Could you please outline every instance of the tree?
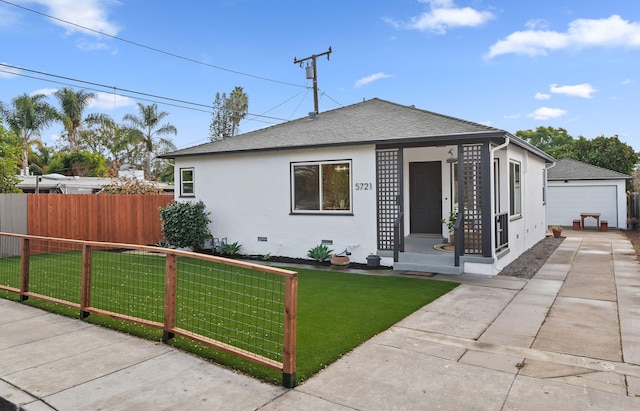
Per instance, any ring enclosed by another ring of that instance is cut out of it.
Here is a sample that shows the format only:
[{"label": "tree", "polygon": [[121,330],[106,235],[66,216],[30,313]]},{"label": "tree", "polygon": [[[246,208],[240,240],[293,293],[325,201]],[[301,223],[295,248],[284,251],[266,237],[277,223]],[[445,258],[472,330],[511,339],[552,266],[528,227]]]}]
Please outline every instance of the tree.
[{"label": "tree", "polygon": [[73,152],[78,150],[79,129],[81,128],[83,121],[83,112],[95,97],[95,93],[88,93],[83,90],[77,91],[67,88],[63,88],[54,93],[60,104],[61,108],[58,113],[59,119],[63,124],[69,144],[69,149]]},{"label": "tree", "polygon": [[169,144],[173,146],[173,142],[169,139],[156,137],[170,134],[177,135],[177,129],[172,124],[168,123],[160,125],[161,121],[170,114],[163,111],[159,113],[157,104],[146,105],[137,103],[140,112],[140,116],[130,114],[124,115],[124,121],[130,122],[133,128],[139,130],[143,136],[143,142],[145,147],[146,157],[146,163],[145,174],[146,178],[151,178],[152,164],[152,159],[155,149],[158,144]]},{"label": "tree", "polygon": [[116,123],[111,117],[105,114],[90,114],[85,121],[87,127],[80,132],[80,136],[79,149],[101,154],[109,159],[112,163],[129,164],[144,168],[145,164],[145,153],[144,140],[144,136],[141,131],[125,125]]},{"label": "tree", "polygon": [[638,155],[633,148],[625,143],[621,142],[617,136],[607,137],[602,135],[593,139],[589,140],[581,136],[574,144],[572,152],[566,156],[589,164],[616,171],[629,175],[632,175],[639,161]]},{"label": "tree", "polygon": [[555,151],[561,147],[573,144],[574,140],[572,136],[568,134],[566,129],[562,128],[545,127],[539,126],[535,131],[529,130],[521,130],[516,132],[516,136],[517,136],[528,142],[549,154],[552,156]]},{"label": "tree", "polygon": [[38,94],[30,96],[26,93],[13,99],[10,106],[3,103],[0,106],[0,111],[11,132],[18,136],[22,144],[21,170],[23,175],[29,175],[29,167],[28,158],[30,145],[34,137],[39,137],[42,130],[50,125],[53,121],[57,119],[57,111],[45,101],[46,96],[43,94]]},{"label": "tree", "polygon": [[239,131],[239,124],[246,116],[248,112],[248,95],[244,92],[242,87],[236,86],[230,94],[226,102],[226,107],[229,113],[229,117],[232,124],[231,136],[235,136]]},{"label": "tree", "polygon": [[34,142],[35,148],[29,151],[29,166],[32,173],[40,175],[47,174],[49,165],[53,158],[55,153],[55,150],[47,145],[38,140]]},{"label": "tree", "polygon": [[18,193],[22,191],[16,186],[19,182],[16,176],[16,170],[19,163],[19,147],[17,143],[17,138],[8,131],[0,124],[0,193]]},{"label": "tree", "polygon": [[211,141],[220,140],[231,135],[233,128],[228,109],[227,108],[227,97],[225,93],[222,94],[216,93],[215,99],[213,103],[212,111],[212,120],[209,129],[209,137]]},{"label": "tree", "polygon": [[612,137],[606,137],[602,135],[591,140],[581,136],[577,140],[567,133],[565,129],[549,127],[538,127],[535,131],[529,130],[516,131],[516,135],[531,143],[556,159],[569,158],[625,174],[632,175],[640,159],[632,147],[620,141],[617,135]]},{"label": "tree", "polygon": [[108,174],[107,159],[103,156],[99,154],[91,153],[84,151],[77,151],[72,153],[64,152],[60,152],[55,155],[49,166],[49,172],[70,176],[93,177],[104,177]]},{"label": "tree", "polygon": [[209,129],[209,137],[211,141],[214,141],[237,135],[239,131],[239,124],[246,116],[248,112],[248,97],[241,86],[236,86],[229,95],[216,93],[212,108],[212,119]]}]

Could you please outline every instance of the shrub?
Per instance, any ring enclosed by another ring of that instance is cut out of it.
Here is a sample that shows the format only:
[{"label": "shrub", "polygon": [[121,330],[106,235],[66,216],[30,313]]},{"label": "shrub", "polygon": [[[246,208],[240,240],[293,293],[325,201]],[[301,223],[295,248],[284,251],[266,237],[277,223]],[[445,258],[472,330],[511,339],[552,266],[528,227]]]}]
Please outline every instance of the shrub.
[{"label": "shrub", "polygon": [[232,243],[226,243],[220,246],[219,250],[220,254],[224,255],[233,256],[239,253],[240,250],[242,246],[236,242]]},{"label": "shrub", "polygon": [[201,200],[196,203],[186,202],[175,202],[160,210],[160,214],[162,219],[162,230],[168,243],[177,247],[191,247],[196,251],[201,250],[206,240],[212,237],[208,224],[212,221],[208,218],[210,213],[205,211],[205,205]]},{"label": "shrub", "polygon": [[146,181],[142,181],[135,178],[117,177],[110,183],[103,186],[99,194],[162,194],[163,190],[157,186],[154,182]]},{"label": "shrub", "polygon": [[334,251],[330,249],[325,245],[320,244],[313,248],[309,249],[307,256],[316,261],[321,262],[328,260],[331,256]]}]

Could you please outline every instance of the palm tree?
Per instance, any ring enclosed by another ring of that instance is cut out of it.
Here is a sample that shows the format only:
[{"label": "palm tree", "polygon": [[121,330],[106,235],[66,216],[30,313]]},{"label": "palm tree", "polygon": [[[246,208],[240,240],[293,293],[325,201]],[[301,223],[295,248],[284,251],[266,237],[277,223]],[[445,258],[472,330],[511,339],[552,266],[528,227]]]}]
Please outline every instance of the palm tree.
[{"label": "palm tree", "polygon": [[28,175],[29,171],[28,155],[30,146],[34,137],[39,137],[42,130],[47,127],[58,118],[56,110],[45,101],[46,97],[44,94],[37,94],[30,96],[25,93],[13,99],[10,106],[0,103],[0,112],[2,116],[12,132],[21,139],[22,145],[22,163],[21,170],[23,175]]},{"label": "palm tree", "polygon": [[240,121],[246,117],[248,112],[248,95],[243,91],[243,87],[236,86],[230,94],[226,102],[230,120],[231,120],[232,124],[231,136],[235,136],[239,129],[238,129]]},{"label": "palm tree", "polygon": [[146,154],[146,163],[145,178],[151,178],[151,170],[152,158],[156,145],[173,144],[170,139],[156,137],[170,134],[177,135],[177,129],[172,124],[168,123],[161,126],[160,123],[170,113],[163,111],[159,113],[157,104],[146,105],[137,103],[139,109],[140,115],[126,114],[123,118],[124,121],[128,121],[133,127],[142,133]]},{"label": "palm tree", "polygon": [[100,153],[114,163],[125,163],[137,164],[141,166],[145,164],[144,153],[140,146],[144,139],[142,132],[136,129],[117,123],[109,115],[98,113],[94,113],[87,116],[85,120],[87,128],[80,131],[81,139],[79,146],[80,149],[86,149],[94,153]]},{"label": "palm tree", "polygon": [[77,92],[69,88],[63,88],[53,93],[59,101],[61,108],[59,112],[60,121],[63,123],[69,144],[70,152],[78,151],[78,142],[79,130],[82,124],[83,120],[82,116],[84,111],[91,102],[91,99],[95,98],[95,94],[81,90]]}]

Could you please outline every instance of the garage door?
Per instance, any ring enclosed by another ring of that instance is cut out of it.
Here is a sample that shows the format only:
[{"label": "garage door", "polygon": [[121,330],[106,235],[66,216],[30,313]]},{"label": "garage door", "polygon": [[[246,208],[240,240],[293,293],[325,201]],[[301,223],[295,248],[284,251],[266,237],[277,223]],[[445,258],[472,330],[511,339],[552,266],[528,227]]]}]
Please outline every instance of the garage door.
[{"label": "garage door", "polygon": [[[580,219],[580,213],[588,212],[601,214],[600,220],[607,220],[610,227],[617,227],[617,205],[616,186],[561,186],[557,187],[551,186],[548,189],[548,225],[556,225],[571,226],[574,219]],[[595,227],[595,220],[591,218],[587,218],[584,225]]]}]

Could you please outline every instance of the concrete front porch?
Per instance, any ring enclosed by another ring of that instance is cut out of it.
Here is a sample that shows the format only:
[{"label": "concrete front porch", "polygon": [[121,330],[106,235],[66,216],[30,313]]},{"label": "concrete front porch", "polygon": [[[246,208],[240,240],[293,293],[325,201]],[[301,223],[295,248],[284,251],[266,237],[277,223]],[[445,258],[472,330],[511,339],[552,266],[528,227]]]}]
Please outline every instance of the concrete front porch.
[{"label": "concrete front porch", "polygon": [[[455,267],[454,252],[444,250],[436,249],[436,246],[444,244],[447,241],[441,235],[427,234],[412,234],[404,238],[404,252],[399,252],[399,261],[393,264],[394,271],[407,271],[426,272],[444,274],[462,274],[463,271],[462,266]],[[385,252],[384,256],[393,256],[393,251]]]}]

